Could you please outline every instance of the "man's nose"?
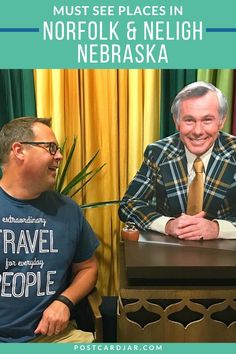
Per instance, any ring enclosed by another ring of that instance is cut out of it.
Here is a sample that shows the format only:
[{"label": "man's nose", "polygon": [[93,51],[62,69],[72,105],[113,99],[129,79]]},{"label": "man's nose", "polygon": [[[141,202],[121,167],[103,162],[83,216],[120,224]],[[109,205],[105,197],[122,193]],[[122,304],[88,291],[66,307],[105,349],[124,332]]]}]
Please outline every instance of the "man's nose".
[{"label": "man's nose", "polygon": [[203,127],[201,122],[197,122],[196,124],[195,122],[194,129],[194,133],[197,135],[201,135],[203,131]]},{"label": "man's nose", "polygon": [[58,161],[60,161],[64,158],[63,157],[62,153],[59,148],[54,156],[54,159]]}]

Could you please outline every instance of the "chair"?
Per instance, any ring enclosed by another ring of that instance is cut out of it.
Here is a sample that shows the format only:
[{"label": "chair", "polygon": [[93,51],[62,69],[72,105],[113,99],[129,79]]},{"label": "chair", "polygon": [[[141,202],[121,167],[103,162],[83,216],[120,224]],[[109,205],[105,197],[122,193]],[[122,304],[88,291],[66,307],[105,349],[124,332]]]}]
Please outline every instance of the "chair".
[{"label": "chair", "polygon": [[102,316],[100,310],[100,306],[102,302],[102,299],[96,288],[94,288],[92,292],[88,295],[88,302],[90,306],[92,316],[94,323],[94,331],[93,331],[95,339],[95,342],[102,342],[103,340],[103,327]]},{"label": "chair", "polygon": [[95,342],[103,342],[103,329],[102,316],[100,310],[100,306],[102,302],[102,299],[98,291],[95,287],[88,296],[80,301],[75,307],[73,315],[73,319],[75,319],[77,323],[78,328],[85,331],[93,332],[95,340]]}]

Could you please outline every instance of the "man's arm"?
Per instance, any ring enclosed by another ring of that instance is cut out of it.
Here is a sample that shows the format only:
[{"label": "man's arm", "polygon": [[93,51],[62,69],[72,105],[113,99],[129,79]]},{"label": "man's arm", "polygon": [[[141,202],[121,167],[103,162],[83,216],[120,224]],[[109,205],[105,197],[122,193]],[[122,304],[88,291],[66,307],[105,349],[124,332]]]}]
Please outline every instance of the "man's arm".
[{"label": "man's arm", "polygon": [[[96,283],[97,279],[98,271],[97,262],[95,256],[83,262],[79,263],[72,263],[72,274],[73,278],[71,284],[60,294],[65,296],[74,304],[75,304],[89,293],[94,287]],[[51,335],[59,333],[67,327],[70,317],[70,311],[67,305],[59,301],[54,300],[45,310],[39,323],[35,331],[35,334],[40,334]]]},{"label": "man's arm", "polygon": [[130,221],[134,222],[139,229],[146,230],[151,222],[162,215],[156,211],[156,207],[153,204],[153,198],[156,193],[157,181],[158,170],[158,166],[153,161],[152,153],[152,149],[148,146],[145,151],[144,155],[144,159],[142,164],[139,170],[132,181],[129,185],[127,190],[120,204],[119,211],[118,211],[120,219],[124,222]]}]

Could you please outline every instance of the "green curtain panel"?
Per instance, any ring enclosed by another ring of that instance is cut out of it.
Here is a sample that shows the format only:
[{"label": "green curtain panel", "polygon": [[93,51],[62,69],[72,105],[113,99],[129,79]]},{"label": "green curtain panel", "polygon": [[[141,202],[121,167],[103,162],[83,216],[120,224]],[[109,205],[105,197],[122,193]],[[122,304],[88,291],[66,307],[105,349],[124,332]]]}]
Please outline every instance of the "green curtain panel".
[{"label": "green curtain panel", "polygon": [[161,85],[161,109],[160,120],[161,118],[160,127],[160,134],[161,138],[163,138],[176,132],[175,127],[170,110],[172,102],[177,93],[185,86],[190,83],[196,81],[197,77],[197,70],[192,69],[188,70],[162,70]]},{"label": "green curtain panel", "polygon": [[197,80],[200,81],[206,81],[211,83],[217,87],[223,92],[226,97],[228,101],[228,114],[226,122],[224,126],[224,131],[230,133],[232,132],[232,124],[233,118],[232,120],[233,104],[233,97],[234,75],[234,70],[232,69],[199,69],[197,75]]},{"label": "green curtain panel", "polygon": [[4,70],[0,70],[0,129],[2,125],[16,117],[25,116],[36,116],[36,109],[35,98],[34,83],[33,70],[10,70],[6,69]]}]

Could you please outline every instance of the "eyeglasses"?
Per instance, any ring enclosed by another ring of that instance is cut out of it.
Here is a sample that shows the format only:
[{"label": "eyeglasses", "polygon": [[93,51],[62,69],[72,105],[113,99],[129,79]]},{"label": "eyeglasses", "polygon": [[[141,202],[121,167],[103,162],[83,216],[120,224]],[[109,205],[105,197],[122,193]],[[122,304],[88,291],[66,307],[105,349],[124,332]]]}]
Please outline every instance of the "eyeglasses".
[{"label": "eyeglasses", "polygon": [[61,153],[62,153],[62,149],[54,142],[42,142],[26,141],[22,141],[19,143],[24,144],[26,144],[35,146],[40,147],[44,149],[48,152],[53,156],[59,151]]}]

